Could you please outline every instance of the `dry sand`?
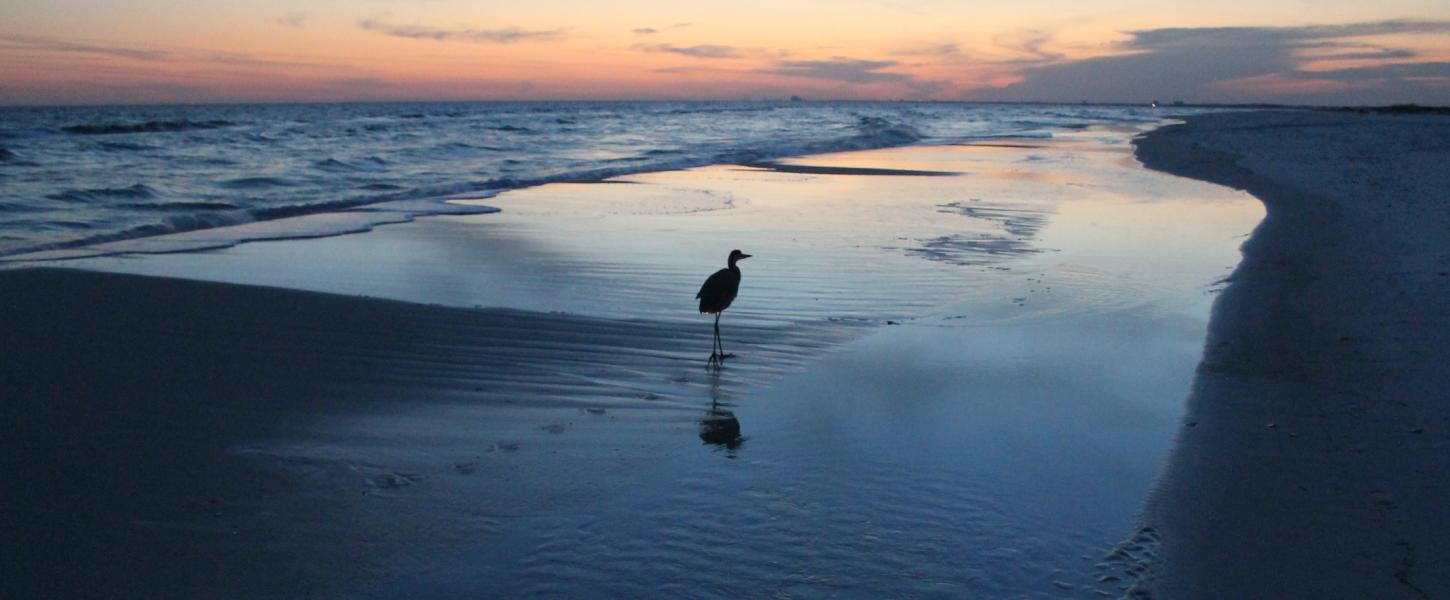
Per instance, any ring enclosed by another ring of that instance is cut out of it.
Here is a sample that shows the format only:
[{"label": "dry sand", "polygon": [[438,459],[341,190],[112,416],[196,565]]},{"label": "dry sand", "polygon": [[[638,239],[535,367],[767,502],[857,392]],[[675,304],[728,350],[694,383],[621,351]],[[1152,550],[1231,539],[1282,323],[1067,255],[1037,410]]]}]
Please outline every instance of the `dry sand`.
[{"label": "dry sand", "polygon": [[1186,124],[1158,129],[1137,141],[1137,155],[1149,167],[1247,190],[1264,201],[1269,214],[1243,248],[1244,258],[1216,305],[1207,345],[1170,464],[1150,499],[1137,551],[1147,556],[1158,545],[1141,590],[1165,598],[1441,598],[1450,594],[1450,293],[1450,120],[1432,116],[1373,116],[1318,112],[1256,112],[1194,116]]}]

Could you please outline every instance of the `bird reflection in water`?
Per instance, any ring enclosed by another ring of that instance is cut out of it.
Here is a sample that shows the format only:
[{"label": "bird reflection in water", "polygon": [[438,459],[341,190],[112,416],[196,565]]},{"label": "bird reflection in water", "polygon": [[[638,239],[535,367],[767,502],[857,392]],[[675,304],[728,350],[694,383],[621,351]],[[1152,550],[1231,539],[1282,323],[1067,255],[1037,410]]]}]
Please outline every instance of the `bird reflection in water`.
[{"label": "bird reflection in water", "polygon": [[720,371],[711,369],[710,382],[711,405],[699,423],[699,437],[706,444],[716,445],[725,449],[728,458],[734,458],[736,450],[742,446],[746,438],[742,436],[740,423],[732,412],[721,407]]}]

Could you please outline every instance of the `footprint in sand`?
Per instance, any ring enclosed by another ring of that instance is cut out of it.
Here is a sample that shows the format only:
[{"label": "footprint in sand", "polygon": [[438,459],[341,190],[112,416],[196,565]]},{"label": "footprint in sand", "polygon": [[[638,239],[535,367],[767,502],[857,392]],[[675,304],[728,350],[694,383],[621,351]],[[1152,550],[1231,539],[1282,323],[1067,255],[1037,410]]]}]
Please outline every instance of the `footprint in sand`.
[{"label": "footprint in sand", "polygon": [[488,450],[489,453],[502,451],[507,452],[511,452],[519,450],[520,444],[516,442],[509,442],[505,443],[501,442],[491,444]]},{"label": "footprint in sand", "polygon": [[426,478],[422,474],[399,472],[389,472],[369,478],[368,483],[375,489],[395,489],[410,486],[417,482],[421,481]]}]

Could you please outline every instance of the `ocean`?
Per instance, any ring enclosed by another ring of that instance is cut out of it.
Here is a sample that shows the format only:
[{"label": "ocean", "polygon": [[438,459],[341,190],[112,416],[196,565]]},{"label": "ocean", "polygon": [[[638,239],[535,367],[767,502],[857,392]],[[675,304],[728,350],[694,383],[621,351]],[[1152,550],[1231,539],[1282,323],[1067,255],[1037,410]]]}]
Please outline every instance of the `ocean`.
[{"label": "ocean", "polygon": [[[629,174],[820,153],[919,144],[946,144],[993,138],[1045,137],[1107,123],[1138,124],[1162,121],[1165,115],[1148,107],[923,103],[799,102],[481,102],[26,108],[0,108],[0,256],[64,249],[318,213],[350,212],[375,203],[405,201],[406,217],[458,211],[439,199],[464,195],[481,199],[505,190],[561,181],[595,181]],[[280,234],[271,230],[264,237],[313,237],[360,229],[355,219],[315,219]],[[248,241],[246,231],[225,239],[227,244]]]}]

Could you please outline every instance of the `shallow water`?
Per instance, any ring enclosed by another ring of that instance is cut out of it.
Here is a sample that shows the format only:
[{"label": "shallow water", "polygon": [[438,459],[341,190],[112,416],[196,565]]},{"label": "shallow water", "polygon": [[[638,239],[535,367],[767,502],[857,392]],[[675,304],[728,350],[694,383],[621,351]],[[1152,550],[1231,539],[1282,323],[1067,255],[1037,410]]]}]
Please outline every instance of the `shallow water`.
[{"label": "shallow water", "polygon": [[[499,214],[435,218],[382,228],[362,236],[245,245],[211,253],[82,259],[50,264],[296,288],[464,307],[505,307],[615,317],[698,321],[691,300],[699,283],[736,246],[755,255],[742,264],[747,292],[729,314],[774,321],[828,317],[885,320],[925,316],[952,301],[1009,288],[1032,294],[1030,311],[1006,310],[1001,317],[1083,309],[1098,304],[1131,305],[1187,282],[1156,283],[1164,278],[1189,279],[1197,286],[1203,270],[1225,266],[1208,246],[1230,244],[1261,209],[1241,195],[1226,201],[1214,187],[1180,181],[1135,167],[1121,133],[1104,143],[1091,131],[1078,138],[1034,142],[1032,149],[985,146],[918,147],[814,156],[792,162],[851,167],[866,165],[960,173],[951,177],[804,175],[727,165],[632,176],[601,184],[551,184],[466,203],[501,207]],[[1050,294],[1053,283],[1079,292],[1059,302]],[[1048,274],[1039,265],[1050,266],[1055,282],[1033,283]]]},{"label": "shallow water", "polygon": [[[487,519],[491,533],[409,563],[410,574],[368,593],[384,597],[654,595],[835,597],[1094,596],[1128,584],[1131,564],[1107,557],[1136,527],[1134,516],[1170,445],[1202,344],[1216,283],[1237,263],[1237,245],[1264,213],[1258,202],[1239,192],[1147,172],[1132,163],[1124,134],[1093,131],[1003,145],[917,147],[805,157],[787,162],[831,171],[725,166],[634,176],[625,183],[548,185],[489,198],[498,214],[431,218],[354,236],[251,244],[203,254],[95,258],[63,263],[78,267],[278,286],[459,306],[505,307],[647,322],[700,341],[701,361],[609,359],[606,338],[588,363],[536,381],[511,381],[513,393],[571,395],[570,378],[635,387],[667,411],[641,411],[638,398],[581,397],[576,408],[507,411],[451,406],[340,417],[308,438],[258,441],[244,449],[257,460],[344,460],[430,476],[420,484],[390,488],[355,519],[364,524],[397,511],[431,510],[450,519]],[[710,328],[691,301],[697,285],[735,246],[749,252],[740,298],[723,319],[726,347],[741,355],[714,377],[703,366]],[[851,168],[952,172],[954,176],[850,175]]]},{"label": "shallow water", "polygon": [[496,535],[427,575],[404,579],[381,590],[376,597],[550,596],[555,595],[754,597],[1095,597],[1097,589],[1120,595],[1131,565],[1107,559],[1116,542],[1132,534],[1134,516],[1171,439],[1182,391],[1198,351],[1193,331],[1157,332],[1116,317],[1063,324],[975,328],[893,327],[868,336],[766,391],[726,403],[743,437],[730,445],[702,443],[691,423],[678,426],[678,444],[663,444],[657,465],[610,476],[628,480],[579,503],[501,520]]}]

